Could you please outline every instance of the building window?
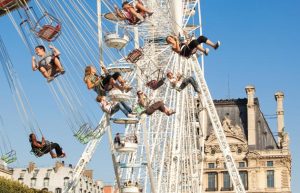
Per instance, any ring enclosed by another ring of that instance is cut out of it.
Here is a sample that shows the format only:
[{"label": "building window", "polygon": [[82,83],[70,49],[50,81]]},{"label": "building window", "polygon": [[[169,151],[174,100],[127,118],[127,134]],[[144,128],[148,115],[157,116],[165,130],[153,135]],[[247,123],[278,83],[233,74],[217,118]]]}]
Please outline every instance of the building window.
[{"label": "building window", "polygon": [[50,172],[51,174],[52,169],[48,169],[46,174],[46,178],[49,178],[50,176]]},{"label": "building window", "polygon": [[33,178],[36,178],[39,171],[38,169],[36,170],[34,170],[33,174]]},{"label": "building window", "polygon": [[232,189],[231,181],[230,176],[228,172],[223,172],[223,189],[222,187],[221,191],[231,191]]},{"label": "building window", "polygon": [[31,178],[31,187],[37,186],[36,185],[36,178]]},{"label": "building window", "polygon": [[22,178],[18,178],[19,183],[23,183],[24,181],[24,179]]},{"label": "building window", "polygon": [[44,187],[48,187],[49,185],[49,178],[44,178],[44,182],[43,183]]},{"label": "building window", "polygon": [[24,178],[25,173],[23,172],[21,173],[20,174],[20,178]]},{"label": "building window", "polygon": [[245,162],[239,162],[238,165],[239,163],[239,168],[245,168],[246,166]]},{"label": "building window", "polygon": [[215,164],[213,163],[208,163],[208,168],[215,168]]},{"label": "building window", "polygon": [[55,191],[55,193],[62,193],[62,189],[60,188],[56,188]]},{"label": "building window", "polygon": [[273,161],[267,161],[267,167],[273,167]]},{"label": "building window", "polygon": [[64,180],[64,186],[67,187],[69,183],[69,177],[65,177]]},{"label": "building window", "polygon": [[239,173],[243,184],[246,191],[247,189],[248,191],[248,175],[247,171],[240,171]]},{"label": "building window", "polygon": [[211,172],[209,173],[208,174],[208,187],[206,191],[216,191],[217,189],[217,173]]},{"label": "building window", "polygon": [[274,170],[268,170],[267,173],[267,187],[270,188],[274,188]]}]

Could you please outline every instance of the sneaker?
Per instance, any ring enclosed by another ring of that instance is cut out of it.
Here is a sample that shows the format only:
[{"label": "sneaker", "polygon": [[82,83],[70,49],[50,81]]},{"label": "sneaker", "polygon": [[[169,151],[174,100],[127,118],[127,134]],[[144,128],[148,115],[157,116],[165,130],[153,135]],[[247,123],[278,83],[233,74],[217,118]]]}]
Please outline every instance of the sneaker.
[{"label": "sneaker", "polygon": [[62,76],[65,72],[64,68],[63,67],[60,71],[60,74],[62,74]]},{"label": "sneaker", "polygon": [[48,83],[54,80],[54,77],[51,77],[47,78],[47,81]]},{"label": "sneaker", "polygon": [[63,158],[67,155],[63,152],[60,156],[57,157],[59,158]]},{"label": "sneaker", "polygon": [[177,112],[175,110],[171,110],[166,114],[169,116],[175,114]]},{"label": "sneaker", "polygon": [[149,14],[148,12],[148,17],[151,17],[152,16],[154,12],[150,12]]},{"label": "sneaker", "polygon": [[207,47],[204,52],[205,56],[208,56],[209,50]]},{"label": "sneaker", "polygon": [[214,49],[217,50],[221,44],[220,40],[219,42],[218,40],[217,43],[215,45]]}]

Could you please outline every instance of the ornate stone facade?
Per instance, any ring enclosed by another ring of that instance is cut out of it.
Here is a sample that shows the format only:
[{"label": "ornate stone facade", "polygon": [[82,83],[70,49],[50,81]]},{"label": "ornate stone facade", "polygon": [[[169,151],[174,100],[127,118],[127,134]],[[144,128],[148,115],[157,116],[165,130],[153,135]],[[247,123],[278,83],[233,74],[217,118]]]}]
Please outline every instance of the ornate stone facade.
[{"label": "ornate stone facade", "polygon": [[[226,100],[214,101],[228,142],[246,190],[249,193],[291,193],[291,157],[289,149],[289,138],[284,129],[280,128],[281,134],[277,142],[276,141],[259,107],[258,99],[249,99]],[[207,126],[207,136],[205,142],[205,157],[203,185],[205,192],[220,192],[225,193],[234,192],[233,187],[228,174],[222,153],[210,122]],[[253,123],[248,124],[249,111],[247,114],[248,108],[255,109],[255,115],[251,114]],[[249,125],[255,129],[249,136],[248,127]],[[249,100],[254,102],[254,106],[248,107]],[[248,141],[254,134],[256,139],[250,139],[252,142],[250,146]],[[283,123],[279,123],[281,128]],[[280,109],[283,107],[279,105]],[[282,116],[280,119],[283,120]]]}]

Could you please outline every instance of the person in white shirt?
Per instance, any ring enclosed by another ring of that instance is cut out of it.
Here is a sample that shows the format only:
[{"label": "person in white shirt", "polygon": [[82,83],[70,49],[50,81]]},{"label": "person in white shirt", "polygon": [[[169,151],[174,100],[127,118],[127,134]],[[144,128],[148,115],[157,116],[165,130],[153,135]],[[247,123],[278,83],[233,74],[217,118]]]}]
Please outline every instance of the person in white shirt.
[{"label": "person in white shirt", "polygon": [[100,106],[103,112],[110,114],[108,115],[113,115],[115,113],[120,110],[127,116],[125,117],[133,118],[136,116],[132,114],[132,109],[123,101],[118,102],[110,101],[112,102],[107,101],[105,96],[99,96],[101,95],[97,96],[96,101],[100,103]]},{"label": "person in white shirt", "polygon": [[171,71],[167,72],[167,77],[170,82],[171,86],[175,89],[180,92],[181,91],[185,88],[190,84],[193,86],[195,92],[199,94],[200,94],[200,91],[199,86],[195,79],[192,76],[185,78],[180,74],[179,73],[175,76]]}]

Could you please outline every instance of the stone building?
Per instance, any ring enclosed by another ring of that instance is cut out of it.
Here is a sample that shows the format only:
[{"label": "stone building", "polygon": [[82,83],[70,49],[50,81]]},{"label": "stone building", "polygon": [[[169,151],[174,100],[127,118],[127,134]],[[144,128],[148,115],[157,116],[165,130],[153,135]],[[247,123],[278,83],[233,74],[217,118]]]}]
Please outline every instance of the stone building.
[{"label": "stone building", "polygon": [[0,159],[0,177],[6,178],[7,179],[11,179],[12,177],[12,171],[11,169],[7,167],[7,165],[4,161]]},{"label": "stone building", "polygon": [[[283,102],[284,94],[280,92],[275,93],[275,99],[277,103],[277,124],[278,138],[276,139],[269,126],[264,115],[261,111],[258,98],[255,98],[255,88],[252,86],[247,86],[246,89],[247,98],[243,99],[215,100],[214,102],[222,124],[235,161],[245,188],[248,193],[291,193],[291,158],[289,146],[289,137],[284,128],[284,115]],[[204,178],[203,185],[206,192],[234,192],[232,183],[228,174],[222,153],[219,147],[217,139],[213,131],[212,125],[209,120],[205,111],[203,109],[201,118],[207,126],[205,132],[205,157]]]},{"label": "stone building", "polygon": [[[72,177],[73,169],[72,165],[65,166],[63,162],[56,162],[55,167],[37,168],[34,162],[30,162],[28,168],[13,168],[13,179],[20,182],[25,184],[28,186],[36,189],[45,190],[55,193],[62,193],[65,188],[68,184],[69,181]],[[74,193],[102,193],[102,187],[103,185],[101,181],[97,181],[93,180],[93,170],[85,170],[76,188],[75,189]]]}]

